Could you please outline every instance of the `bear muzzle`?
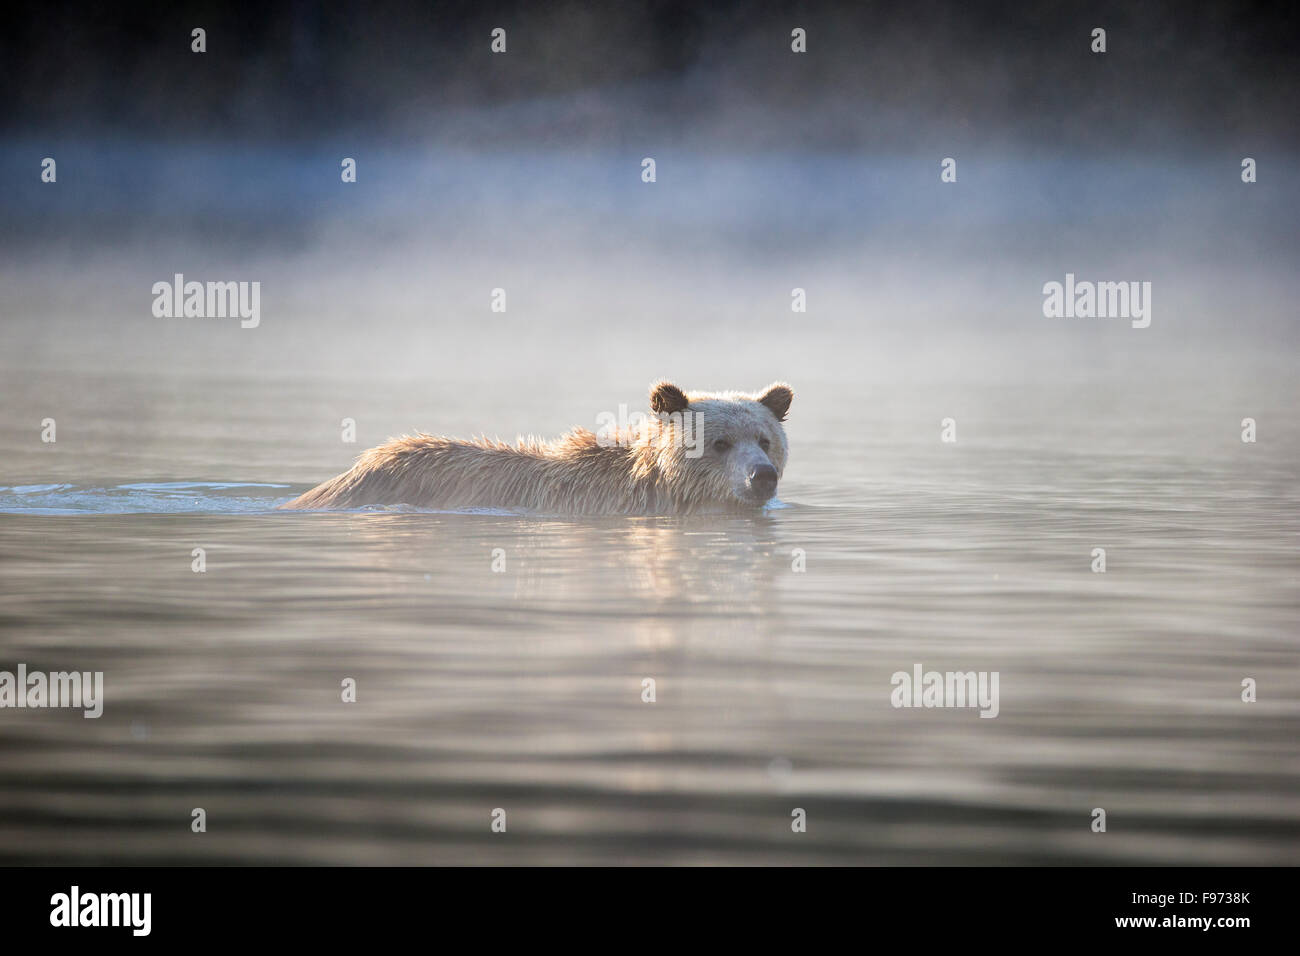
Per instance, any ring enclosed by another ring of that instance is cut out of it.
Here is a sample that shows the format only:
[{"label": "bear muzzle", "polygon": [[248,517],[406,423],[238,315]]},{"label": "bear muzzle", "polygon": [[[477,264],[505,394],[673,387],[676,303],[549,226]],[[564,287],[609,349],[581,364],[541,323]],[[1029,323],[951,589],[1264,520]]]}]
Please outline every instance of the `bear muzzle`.
[{"label": "bear muzzle", "polygon": [[746,482],[747,497],[756,502],[765,502],[771,499],[775,493],[778,481],[778,475],[776,470],[771,464],[763,463],[752,466],[748,472]]}]

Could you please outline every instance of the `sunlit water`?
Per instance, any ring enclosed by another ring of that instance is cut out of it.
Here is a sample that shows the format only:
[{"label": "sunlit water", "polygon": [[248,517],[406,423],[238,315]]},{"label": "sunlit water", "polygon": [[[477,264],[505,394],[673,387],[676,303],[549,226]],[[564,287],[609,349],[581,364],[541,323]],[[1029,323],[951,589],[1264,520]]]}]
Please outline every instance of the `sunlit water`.
[{"label": "sunlit water", "polygon": [[[789,467],[777,506],[750,517],[559,519],[381,509],[336,514],[274,512],[274,506],[343,469],[362,448],[414,426],[454,433],[556,431],[643,396],[642,384],[571,383],[544,409],[534,392],[478,383],[393,385],[131,376],[50,376],[9,370],[0,452],[0,669],[103,670],[107,704],[98,721],[74,711],[0,710],[0,862],[565,863],[1296,863],[1300,840],[1297,435],[1292,387],[912,388],[796,382]],[[999,672],[1000,715],[890,707],[891,675],[919,663],[927,669]],[[357,418],[358,444],[340,442],[340,419]],[[1244,416],[1260,422],[1258,443],[1239,440]],[[45,415],[58,419],[57,442],[39,440]],[[957,442],[940,441],[941,419],[956,419]],[[1243,679],[1258,681],[1258,702],[1241,701]],[[1093,808],[1106,809],[1107,833],[1092,832]],[[807,833],[791,831],[793,809],[807,811]],[[202,807],[208,832],[191,833],[192,810]],[[344,679],[356,680],[357,702],[341,701]],[[1106,573],[1092,571],[1094,548],[1106,549]],[[491,832],[494,809],[506,811],[506,833]],[[655,702],[642,701],[644,679],[655,680]]]}]

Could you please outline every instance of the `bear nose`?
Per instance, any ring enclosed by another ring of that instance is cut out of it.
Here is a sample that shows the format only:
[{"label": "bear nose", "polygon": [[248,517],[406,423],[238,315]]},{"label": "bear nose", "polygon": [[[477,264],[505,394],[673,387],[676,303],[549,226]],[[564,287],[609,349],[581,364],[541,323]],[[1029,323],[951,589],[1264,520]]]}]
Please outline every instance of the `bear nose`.
[{"label": "bear nose", "polygon": [[772,465],[764,463],[751,467],[748,476],[748,483],[755,492],[770,497],[777,487],[778,476],[776,470]]}]

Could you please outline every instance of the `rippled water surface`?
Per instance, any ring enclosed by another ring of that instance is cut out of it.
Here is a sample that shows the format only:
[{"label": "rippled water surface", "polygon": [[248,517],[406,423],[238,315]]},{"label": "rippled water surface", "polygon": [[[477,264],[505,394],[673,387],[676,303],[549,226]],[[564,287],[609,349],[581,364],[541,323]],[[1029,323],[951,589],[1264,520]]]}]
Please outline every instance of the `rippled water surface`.
[{"label": "rippled water surface", "polygon": [[[642,386],[572,383],[542,410],[536,396],[468,382],[365,388],[337,383],[103,375],[62,380],[10,370],[0,450],[0,669],[104,671],[106,708],[98,721],[74,711],[0,710],[0,862],[501,863],[1295,863],[1300,856],[1297,436],[1293,386],[911,388],[800,384],[788,427],[793,453],[777,506],[751,518],[573,520],[389,510],[279,514],[273,506],[341,470],[363,448],[413,426],[454,433],[556,431],[643,396]],[[999,672],[1000,715],[890,707],[891,675],[921,663],[926,669]],[[358,444],[339,442],[341,417],[357,419]],[[1259,442],[1240,442],[1244,416],[1259,421]],[[941,419],[956,419],[957,443],[940,442]],[[40,442],[40,421],[57,419],[57,442]],[[1258,703],[1242,703],[1242,679],[1258,681]],[[1107,833],[1091,832],[1093,808],[1107,810]],[[791,832],[792,809],[807,811],[807,833]],[[207,833],[191,833],[191,812],[206,810]],[[506,811],[506,833],[490,832],[494,809]],[[1106,549],[1106,573],[1092,572],[1094,548]],[[344,679],[356,680],[356,703],[340,700]],[[655,679],[656,702],[642,702],[644,679]]]}]

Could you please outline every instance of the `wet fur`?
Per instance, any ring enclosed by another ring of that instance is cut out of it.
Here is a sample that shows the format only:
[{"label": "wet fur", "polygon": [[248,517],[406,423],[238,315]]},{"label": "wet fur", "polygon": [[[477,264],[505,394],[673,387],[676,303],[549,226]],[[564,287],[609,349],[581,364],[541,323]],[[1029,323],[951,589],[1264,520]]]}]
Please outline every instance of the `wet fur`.
[{"label": "wet fur", "polygon": [[659,382],[651,390],[651,409],[660,413],[691,412],[703,415],[704,457],[688,459],[676,422],[652,416],[641,434],[621,433],[619,443],[601,443],[595,433],[578,427],[554,441],[522,437],[515,445],[489,439],[463,440],[420,434],[395,439],[363,453],[352,468],[280,507],[288,509],[329,509],[401,504],[438,509],[491,508],[561,515],[647,515],[749,509],[762,504],[737,497],[735,465],[707,450],[719,437],[743,441],[759,435],[771,443],[766,455],[780,476],[789,450],[781,422],[793,396],[788,386],[778,383],[756,395],[733,392],[687,394],[669,383]]}]

